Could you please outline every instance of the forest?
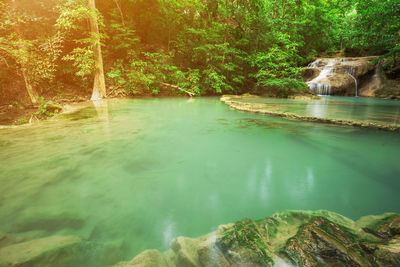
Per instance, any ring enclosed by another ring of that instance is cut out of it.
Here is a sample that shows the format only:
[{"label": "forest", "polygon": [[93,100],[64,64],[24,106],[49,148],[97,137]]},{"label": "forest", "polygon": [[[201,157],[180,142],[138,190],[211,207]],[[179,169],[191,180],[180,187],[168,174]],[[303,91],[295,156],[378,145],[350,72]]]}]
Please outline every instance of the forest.
[{"label": "forest", "polygon": [[358,56],[375,55],[384,60],[383,69],[388,76],[394,79],[399,77],[400,31],[400,0],[381,1],[377,0],[128,0],[35,0],[5,0],[0,3],[0,105],[13,104],[22,108],[39,106],[39,115],[50,115],[54,110],[49,107],[58,102],[79,101],[110,96],[165,96],[189,94],[198,95],[218,95],[226,93],[238,94],[248,92],[280,97],[308,91],[302,77],[304,67],[318,56]]},{"label": "forest", "polygon": [[0,0],[0,266],[114,267],[305,266],[400,266],[400,0]]}]

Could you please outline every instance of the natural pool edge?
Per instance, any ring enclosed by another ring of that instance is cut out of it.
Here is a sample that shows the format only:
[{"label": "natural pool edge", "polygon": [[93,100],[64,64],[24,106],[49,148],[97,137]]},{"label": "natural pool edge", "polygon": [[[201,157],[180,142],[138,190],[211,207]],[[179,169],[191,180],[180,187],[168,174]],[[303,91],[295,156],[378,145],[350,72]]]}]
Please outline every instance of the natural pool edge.
[{"label": "natural pool edge", "polygon": [[303,121],[321,123],[356,127],[365,128],[388,131],[395,132],[400,132],[400,125],[392,124],[382,124],[371,122],[365,122],[354,120],[346,120],[327,118],[323,118],[311,116],[298,115],[298,114],[286,112],[280,112],[272,111],[268,109],[268,104],[256,103],[252,103],[237,101],[234,99],[242,99],[257,98],[257,96],[247,95],[243,96],[233,95],[223,95],[220,99],[220,101],[228,105],[232,108],[239,111],[243,111],[256,113],[266,115],[281,117],[291,120]]},{"label": "natural pool edge", "polygon": [[254,221],[247,219],[234,223],[219,226],[217,231],[196,239],[184,237],[178,237],[171,242],[171,249],[163,253],[156,250],[147,250],[135,257],[132,261],[117,263],[117,267],[138,266],[271,266],[277,265],[302,266],[338,265],[359,266],[395,266],[400,260],[400,214],[394,213],[387,213],[377,216],[367,216],[354,221],[336,213],[323,210],[317,211],[292,211],[280,212],[264,219]]}]

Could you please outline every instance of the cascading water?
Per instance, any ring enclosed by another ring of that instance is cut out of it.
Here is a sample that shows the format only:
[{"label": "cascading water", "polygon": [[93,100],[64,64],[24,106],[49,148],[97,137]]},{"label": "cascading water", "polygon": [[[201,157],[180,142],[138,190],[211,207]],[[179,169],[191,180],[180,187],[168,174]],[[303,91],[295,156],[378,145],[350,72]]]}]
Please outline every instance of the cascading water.
[{"label": "cascading water", "polygon": [[[310,89],[314,91],[319,95],[330,95],[331,91],[331,86],[329,80],[326,79],[329,75],[330,74],[335,72],[336,71],[335,67],[336,59],[330,59],[318,76],[314,79],[307,83]],[[318,68],[321,63],[321,60],[317,60],[315,61],[309,65],[309,67],[314,68]]]},{"label": "cascading water", "polygon": [[311,80],[307,82],[308,87],[312,90],[319,95],[331,95],[332,87],[331,82],[334,82],[337,77],[341,75],[350,75],[355,82],[355,96],[358,96],[357,70],[357,68],[349,64],[350,59],[342,58],[331,58],[329,59],[319,59],[313,62],[308,65],[309,68],[315,68],[321,70],[318,76]]},{"label": "cascading water", "polygon": [[357,79],[350,73],[348,73],[350,77],[351,76],[354,80],[355,82],[355,97],[358,97],[358,86]]}]

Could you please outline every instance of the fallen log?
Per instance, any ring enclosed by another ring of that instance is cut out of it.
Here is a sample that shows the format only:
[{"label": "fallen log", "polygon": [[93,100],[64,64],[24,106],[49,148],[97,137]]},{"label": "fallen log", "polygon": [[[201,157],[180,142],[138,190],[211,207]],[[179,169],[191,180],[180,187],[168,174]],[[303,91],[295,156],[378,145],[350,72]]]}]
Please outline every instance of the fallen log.
[{"label": "fallen log", "polygon": [[160,85],[172,88],[177,89],[187,94],[191,97],[195,96],[195,94],[186,90],[183,89],[178,86],[162,82],[159,82]]}]

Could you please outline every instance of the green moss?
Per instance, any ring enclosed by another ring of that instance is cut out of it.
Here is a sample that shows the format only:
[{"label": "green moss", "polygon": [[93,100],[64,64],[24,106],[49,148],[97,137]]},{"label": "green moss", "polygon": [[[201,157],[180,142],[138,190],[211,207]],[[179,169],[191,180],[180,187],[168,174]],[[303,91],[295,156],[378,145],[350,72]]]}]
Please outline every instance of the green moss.
[{"label": "green moss", "polygon": [[217,239],[217,246],[224,252],[231,250],[246,251],[244,256],[249,258],[256,263],[264,265],[271,265],[273,262],[272,258],[269,256],[268,249],[264,241],[255,224],[250,220],[244,220],[237,223],[231,228],[227,230],[221,234],[220,238]]},{"label": "green moss", "polygon": [[379,89],[375,92],[375,96],[380,98],[393,99],[400,99],[400,90],[397,88],[392,88],[384,87],[386,88]]}]

